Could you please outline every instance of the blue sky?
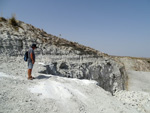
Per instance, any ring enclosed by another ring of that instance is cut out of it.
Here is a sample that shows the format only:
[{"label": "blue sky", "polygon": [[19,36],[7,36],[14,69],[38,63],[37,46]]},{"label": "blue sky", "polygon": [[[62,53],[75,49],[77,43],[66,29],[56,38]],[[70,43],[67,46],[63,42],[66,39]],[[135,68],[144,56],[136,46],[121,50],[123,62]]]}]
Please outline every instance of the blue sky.
[{"label": "blue sky", "polygon": [[61,37],[71,41],[77,42],[84,45],[89,46],[98,50],[105,53],[112,55],[125,56],[146,57],[150,57],[150,0],[0,0],[0,15],[6,18],[10,18],[13,13],[15,13],[18,20],[20,20],[33,25],[38,28],[43,29],[48,33],[58,36],[61,34]]}]

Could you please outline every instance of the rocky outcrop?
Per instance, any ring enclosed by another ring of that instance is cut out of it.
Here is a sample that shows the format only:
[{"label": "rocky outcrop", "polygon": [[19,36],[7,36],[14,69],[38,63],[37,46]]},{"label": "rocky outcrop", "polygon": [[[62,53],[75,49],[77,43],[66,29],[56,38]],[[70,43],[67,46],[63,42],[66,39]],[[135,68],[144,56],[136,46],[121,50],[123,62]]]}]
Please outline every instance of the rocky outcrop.
[{"label": "rocky outcrop", "polygon": [[[68,77],[83,79],[90,79],[98,81],[99,85],[106,90],[111,92],[115,92],[116,90],[125,89],[126,89],[127,79],[126,73],[124,67],[112,60],[108,58],[92,57],[90,59],[90,55],[89,57],[83,56],[75,56],[74,55],[73,60],[71,56],[66,58],[65,56],[61,57],[51,56],[49,56],[49,58],[46,56],[42,56],[42,59],[50,59],[46,61],[45,60],[45,65],[46,69],[40,72],[43,73],[57,75]],[[52,61],[49,61],[50,60]]]},{"label": "rocky outcrop", "polygon": [[37,58],[42,60],[43,63],[44,60],[44,64],[45,69],[40,71],[40,73],[44,73],[48,74],[57,75],[65,77],[75,78],[84,79],[90,79],[95,80],[100,84],[97,84],[106,90],[112,93],[119,90],[125,90],[127,86],[127,78],[125,69],[123,65],[117,63],[112,59],[105,57],[101,57],[87,56],[77,56],[79,55],[73,56],[58,56],[54,55],[44,56],[41,55]]},{"label": "rocky outcrop", "polygon": [[26,24],[20,21],[17,21],[17,26],[11,25],[5,18],[5,22],[1,17],[0,22],[0,54],[11,55],[15,56],[20,55],[24,55],[25,51],[27,51],[30,46],[32,43],[36,43],[38,47],[38,48],[35,52],[38,57],[40,62],[44,62],[45,64],[45,70],[41,70],[42,73],[46,73],[55,75],[64,76],[82,79],[90,79],[98,81],[99,85],[106,90],[111,92],[112,93],[116,91],[117,90],[122,90],[126,89],[127,78],[126,73],[126,72],[123,65],[122,64],[115,61],[109,56],[105,54],[93,49],[89,47],[84,46],[77,43],[68,41],[64,39],[48,34],[42,30],[39,29],[32,26],[33,25]]}]

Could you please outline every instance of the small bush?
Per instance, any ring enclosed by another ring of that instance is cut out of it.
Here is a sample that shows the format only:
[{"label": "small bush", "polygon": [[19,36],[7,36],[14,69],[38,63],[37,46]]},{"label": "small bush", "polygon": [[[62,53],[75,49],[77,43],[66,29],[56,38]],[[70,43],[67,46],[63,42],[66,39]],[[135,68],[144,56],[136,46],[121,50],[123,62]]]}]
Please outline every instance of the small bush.
[{"label": "small bush", "polygon": [[11,18],[10,18],[8,22],[17,32],[19,29],[20,28],[24,29],[21,25],[20,26],[21,22],[16,20],[15,14],[13,14]]},{"label": "small bush", "polygon": [[18,25],[18,23],[15,17],[16,16],[11,16],[13,17],[9,19],[9,24],[15,27],[19,26]]},{"label": "small bush", "polygon": [[150,61],[146,61],[149,63],[150,63]]}]

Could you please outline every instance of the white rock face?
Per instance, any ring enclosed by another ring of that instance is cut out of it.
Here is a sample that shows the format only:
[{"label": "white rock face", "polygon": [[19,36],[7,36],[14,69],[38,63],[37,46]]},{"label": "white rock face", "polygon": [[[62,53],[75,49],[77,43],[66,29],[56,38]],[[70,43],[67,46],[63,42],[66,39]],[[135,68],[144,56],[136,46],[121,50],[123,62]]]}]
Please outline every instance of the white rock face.
[{"label": "white rock face", "polygon": [[96,61],[93,60],[95,59],[85,58],[73,60],[61,60],[53,61],[55,60],[51,58],[52,61],[50,62],[47,61],[45,64],[46,69],[41,71],[41,73],[45,73],[50,74],[64,76],[73,78],[86,79],[90,79],[98,81],[99,85],[106,90],[112,92],[112,93],[116,91],[116,90],[125,89],[125,87],[124,85],[126,81],[126,75],[123,65],[122,67],[114,62],[110,60],[102,59],[96,59]]},{"label": "white rock face", "polygon": [[150,72],[136,71],[127,70],[128,78],[129,78],[128,83],[128,90],[131,91],[143,91],[149,93],[150,93]]},{"label": "white rock face", "polygon": [[9,56],[13,56],[24,55],[25,51],[27,51],[32,44],[36,43],[39,48],[35,50],[36,56],[38,56],[39,60],[41,60],[45,62],[45,70],[41,70],[41,72],[51,74],[70,77],[74,78],[85,79],[89,79],[96,80],[101,87],[110,92],[113,93],[118,90],[122,90],[126,89],[126,85],[127,79],[126,72],[123,66],[112,59],[108,56],[88,47],[64,40],[52,35],[49,35],[45,32],[44,31],[27,24],[20,22],[20,26],[18,31],[11,26],[6,22],[0,22],[2,26],[0,29],[0,54],[8,55]]},{"label": "white rock face", "polygon": [[124,57],[122,58],[117,58],[119,61],[123,63],[127,71],[128,70],[141,71],[145,71],[150,72],[150,59],[146,58],[134,58],[130,57],[132,58],[128,57]]}]

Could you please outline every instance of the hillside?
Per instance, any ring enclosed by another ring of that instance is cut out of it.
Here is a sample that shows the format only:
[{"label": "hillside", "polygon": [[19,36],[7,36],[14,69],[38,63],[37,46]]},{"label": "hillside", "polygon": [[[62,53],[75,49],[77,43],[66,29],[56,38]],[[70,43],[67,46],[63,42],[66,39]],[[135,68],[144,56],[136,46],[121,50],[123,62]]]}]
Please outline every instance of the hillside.
[{"label": "hillside", "polygon": [[[0,113],[70,113],[150,113],[150,89],[149,91],[150,83],[149,85],[150,77],[150,60],[145,58],[124,57],[112,56],[102,53],[89,47],[84,46],[74,42],[68,41],[64,39],[48,34],[42,30],[33,26],[17,20],[14,18],[6,19],[2,17],[0,19],[0,90]],[[32,74],[35,78],[34,80],[27,80],[27,63],[23,59],[24,52],[28,50],[32,43],[36,43],[39,48],[35,50],[36,56],[36,62],[35,62]]]},{"label": "hillside", "polygon": [[[57,48],[69,50],[67,54],[70,53],[75,53],[79,55],[107,55],[89,47],[87,47],[83,45],[79,44],[76,42],[72,42],[56,36],[49,34],[48,34],[44,31],[42,29],[36,28],[34,26],[27,24],[24,23],[24,22],[16,20],[15,18],[7,19],[0,17],[0,24],[1,30],[0,28],[1,34],[14,35],[14,36],[18,35],[19,37],[17,38],[18,40],[19,41],[18,44],[21,48],[23,46],[23,42],[20,42],[19,40],[24,39],[28,39],[28,45],[36,42],[40,48],[39,50],[36,50],[41,53],[41,48],[45,50],[46,51],[48,51],[48,48],[41,47],[42,45],[40,44],[51,45],[56,46]],[[65,54],[61,51],[58,51],[58,54]],[[43,54],[48,54],[48,52],[43,52]],[[10,36],[10,37],[15,39],[15,37]],[[1,43],[1,47],[3,46]],[[4,38],[6,37],[1,37]],[[22,48],[25,49],[27,48]]]},{"label": "hillside", "polygon": [[126,89],[127,79],[126,71],[125,70],[124,66],[120,63],[115,61],[114,59],[107,55],[91,48],[89,47],[84,46],[77,43],[68,41],[64,39],[48,34],[42,30],[33,26],[17,20],[14,18],[6,19],[1,17],[0,20],[0,38],[1,42],[0,47],[0,54],[5,56],[6,55],[11,57],[12,56],[23,56],[26,50],[27,51],[28,50],[32,43],[36,43],[38,47],[38,48],[35,52],[37,56],[37,59],[43,60],[41,61],[45,63],[45,68],[41,73],[51,74],[56,75],[82,79],[89,79],[96,80],[99,84],[99,86],[112,93],[118,90]]}]

